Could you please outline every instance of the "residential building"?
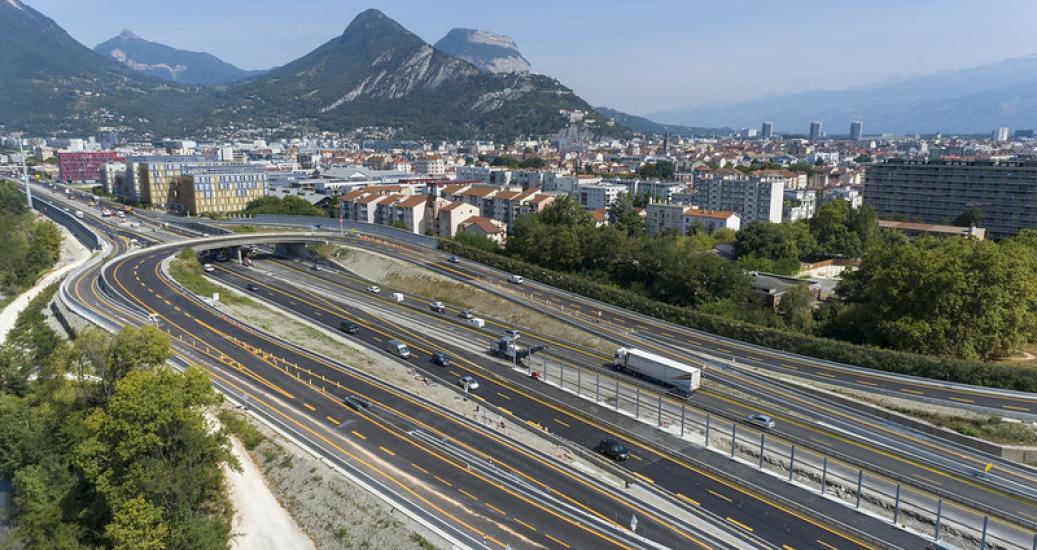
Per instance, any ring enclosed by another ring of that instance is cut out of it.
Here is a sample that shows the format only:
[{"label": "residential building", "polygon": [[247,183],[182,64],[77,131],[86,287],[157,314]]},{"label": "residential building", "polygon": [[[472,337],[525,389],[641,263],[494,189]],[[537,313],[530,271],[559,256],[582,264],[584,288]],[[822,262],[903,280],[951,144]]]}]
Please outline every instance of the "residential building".
[{"label": "residential building", "polygon": [[593,210],[606,208],[616,201],[620,195],[624,195],[628,192],[625,185],[610,183],[586,184],[582,183],[577,186],[575,195],[580,205],[587,210]]},{"label": "residential building", "polygon": [[863,134],[863,121],[853,121],[850,126],[849,139],[852,141],[861,141]]},{"label": "residential building", "polygon": [[758,178],[747,176],[735,170],[718,170],[702,173],[694,185],[691,195],[691,204],[710,210],[729,211],[737,213],[745,224],[757,221],[780,223],[782,219],[782,212],[784,185],[783,181],[765,181]]},{"label": "residential building", "polygon": [[681,204],[659,203],[649,203],[645,209],[645,230],[650,235],[658,235],[668,231],[672,231],[683,234],[684,230],[684,225],[683,216],[685,211],[689,209],[688,206]]},{"label": "residential building", "polygon": [[57,152],[59,164],[59,179],[64,182],[71,183],[94,183],[102,180],[101,169],[107,162],[115,162],[123,160],[116,151],[77,151],[75,152]]},{"label": "residential building", "polygon": [[437,201],[446,202],[441,199],[434,199],[426,195],[414,195],[399,198],[386,206],[390,210],[387,214],[388,219],[385,223],[390,224],[395,223],[399,224],[412,233],[419,234],[425,234],[435,228],[436,222],[434,211]]},{"label": "residential building", "polygon": [[900,218],[932,224],[947,224],[967,210],[974,208],[981,212],[988,237],[997,239],[1014,235],[1024,229],[1037,227],[1037,161],[1013,161],[917,160],[893,159],[869,166],[866,173],[863,193],[865,202],[875,209],[879,217],[885,219]]},{"label": "residential building", "polygon": [[494,194],[493,199],[494,208],[492,217],[510,226],[518,217],[530,211],[529,206],[531,201],[539,195],[538,190],[534,189],[526,191],[502,191]]},{"label": "residential building", "polygon": [[822,121],[814,121],[810,123],[809,132],[809,139],[812,143],[820,140],[823,134],[822,125]]},{"label": "residential building", "polygon": [[984,240],[986,235],[986,229],[973,226],[968,227],[934,224],[917,223],[886,220],[878,220],[879,228],[894,229],[903,232],[912,240],[925,235],[950,236],[956,236],[980,240]]},{"label": "residential building", "polygon": [[480,216],[473,216],[460,223],[459,231],[463,233],[473,233],[478,235],[482,235],[493,240],[502,245],[506,242],[507,234],[507,226],[501,222],[488,217]]},{"label": "residential building", "polygon": [[232,213],[244,210],[248,203],[265,195],[266,185],[266,172],[260,167],[235,163],[223,163],[215,166],[184,166],[181,174],[172,181],[170,187],[171,191],[167,208],[181,214],[196,215],[204,213]]},{"label": "residential building", "polygon": [[848,202],[853,209],[859,208],[863,203],[863,196],[861,193],[860,188],[856,186],[847,185],[845,186],[836,187],[825,189],[822,193],[821,203],[825,203],[840,200]]},{"label": "residential building", "polygon": [[782,221],[787,223],[803,219],[809,219],[814,215],[817,205],[817,195],[815,191],[803,189],[795,189],[791,190],[785,190],[783,194]]},{"label": "residential building", "polygon": [[760,137],[765,140],[771,139],[773,136],[773,122],[763,122],[760,134]]},{"label": "residential building", "polygon": [[127,163],[119,161],[114,161],[110,162],[106,162],[101,169],[101,182],[106,193],[115,194],[117,189],[121,184],[121,180],[126,177]]},{"label": "residential building", "polygon": [[439,209],[438,218],[438,235],[445,237],[452,237],[456,235],[460,227],[461,223],[470,218],[476,217],[480,214],[478,207],[461,201],[454,201],[443,206]]},{"label": "residential building", "polygon": [[992,140],[996,142],[1004,142],[1008,141],[1009,135],[1009,129],[1006,127],[1000,127],[1002,128],[995,129],[992,133]]},{"label": "residential building", "polygon": [[455,169],[455,179],[459,181],[477,181],[489,185],[505,188],[511,185],[513,175],[512,171],[504,168],[495,168],[479,166],[460,166]]},{"label": "residential building", "polygon": [[681,234],[687,235],[693,232],[696,227],[700,227],[707,233],[712,233],[718,229],[725,228],[737,231],[741,229],[741,219],[736,213],[728,211],[718,211],[701,209],[693,207],[685,209],[682,215],[682,227]]},{"label": "residential building", "polygon": [[443,177],[446,173],[446,163],[442,157],[438,156],[432,156],[424,158],[418,159],[411,163],[414,173],[419,174],[425,174],[431,177]]}]

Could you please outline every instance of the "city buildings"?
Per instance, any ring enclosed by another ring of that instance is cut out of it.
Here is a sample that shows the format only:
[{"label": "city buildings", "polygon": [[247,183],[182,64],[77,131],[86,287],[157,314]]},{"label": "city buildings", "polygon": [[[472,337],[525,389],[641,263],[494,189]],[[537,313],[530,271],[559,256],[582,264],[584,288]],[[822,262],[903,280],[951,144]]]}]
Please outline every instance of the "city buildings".
[{"label": "city buildings", "polygon": [[650,203],[645,207],[645,222],[646,232],[650,235],[657,235],[669,232],[673,232],[680,235],[687,235],[699,228],[707,233],[711,233],[721,228],[728,228],[736,231],[741,228],[741,219],[735,212],[710,210],[678,204]]},{"label": "city buildings", "polygon": [[855,121],[851,122],[849,136],[850,141],[861,141],[863,134],[863,121]]},{"label": "city buildings", "polygon": [[581,206],[588,210],[594,210],[606,208],[616,201],[620,196],[627,194],[627,187],[621,184],[611,183],[581,184],[577,186],[575,197]]},{"label": "city buildings", "polygon": [[192,156],[138,156],[127,159],[125,173],[120,177],[115,175],[113,193],[129,202],[153,206],[184,214],[197,215],[201,213],[229,213],[243,210],[249,202],[265,195],[268,176],[263,168],[243,163],[219,161],[212,157]]},{"label": "city buildings", "polygon": [[765,221],[779,224],[782,220],[782,214],[784,183],[780,181],[763,180],[742,173],[736,170],[703,171],[695,182],[690,198],[690,203],[704,209],[736,212],[740,217],[742,222],[747,224],[756,221]]},{"label": "city buildings", "polygon": [[995,129],[992,133],[992,140],[996,142],[1004,142],[1008,141],[1009,135],[1009,129],[1006,127],[1000,127],[1002,128]]},{"label": "city buildings", "polygon": [[809,139],[812,143],[820,140],[822,136],[822,122],[818,121],[814,121],[810,123],[809,132]]},{"label": "city buildings", "polygon": [[102,167],[109,162],[115,162],[123,160],[116,151],[70,151],[70,152],[57,152],[59,167],[59,180],[69,183],[94,183],[102,181]]},{"label": "city buildings", "polygon": [[968,209],[978,209],[989,237],[1001,238],[1013,235],[1024,229],[1037,227],[1037,162],[1017,160],[1007,161],[985,160],[921,160],[892,159],[870,166],[866,173],[863,192],[864,203],[872,206],[882,219],[900,219],[931,224],[948,224]]},{"label": "city buildings", "polygon": [[803,219],[810,219],[814,215],[817,205],[817,195],[815,191],[804,189],[786,189],[783,193],[782,222],[792,222]]},{"label": "city buildings", "polygon": [[761,128],[760,137],[765,140],[771,139],[773,136],[773,122],[763,122]]}]

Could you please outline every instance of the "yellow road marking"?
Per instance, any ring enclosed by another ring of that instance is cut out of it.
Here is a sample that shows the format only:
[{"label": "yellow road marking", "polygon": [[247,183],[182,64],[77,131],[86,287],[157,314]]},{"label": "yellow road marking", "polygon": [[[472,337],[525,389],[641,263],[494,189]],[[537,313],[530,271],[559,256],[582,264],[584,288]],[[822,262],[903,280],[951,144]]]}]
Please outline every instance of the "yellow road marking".
[{"label": "yellow road marking", "polygon": [[500,392],[496,392],[498,396],[508,400],[511,400],[512,398]]},{"label": "yellow road marking", "polygon": [[479,498],[463,489],[458,489],[460,493],[461,493],[478,502]]},{"label": "yellow road marking", "polygon": [[326,419],[333,424],[338,425],[339,423],[340,422],[336,419],[330,416],[326,416]]},{"label": "yellow road marking", "polygon": [[821,445],[829,447],[832,447],[832,444],[816,437],[811,437],[810,439],[815,442]]},{"label": "yellow road marking", "polygon": [[529,524],[529,523],[517,518],[513,518],[514,521],[518,523],[535,532],[537,530],[533,525]]},{"label": "yellow road marking", "polygon": [[878,384],[874,382],[863,380],[856,380],[856,383],[876,387],[878,386]]},{"label": "yellow road marking", "polygon": [[316,408],[310,404],[308,403],[303,403],[303,406],[310,410],[315,412],[316,410]]},{"label": "yellow road marking", "polygon": [[502,413],[509,415],[513,415],[511,411],[507,409],[502,407],[498,407],[498,410]]},{"label": "yellow road marking", "polygon": [[[449,487],[452,487],[452,483],[437,475],[432,476],[437,480]],[[383,450],[385,450],[384,447]]]},{"label": "yellow road marking", "polygon": [[351,433],[357,437],[363,440],[364,440],[368,439],[362,434],[356,431],[352,431]]},{"label": "yellow road marking", "polygon": [[900,388],[900,392],[901,391],[918,395],[924,395],[924,392],[908,388]]},{"label": "yellow road marking", "polygon": [[732,499],[711,489],[706,490],[716,497],[731,503],[733,502]]},{"label": "yellow road marking", "polygon": [[961,398],[952,396],[948,399],[955,401],[965,403],[975,403],[975,401],[971,399]]},{"label": "yellow road marking", "polygon": [[383,446],[381,446],[378,448],[387,454],[391,456],[395,456],[397,454],[396,453],[389,449]]},{"label": "yellow road marking", "polygon": [[414,463],[411,463],[412,467],[413,467],[426,474],[429,474],[429,471],[423,467]]},{"label": "yellow road marking", "polygon": [[938,486],[941,485],[939,482],[918,474],[912,474],[912,476],[927,483],[930,483]]},{"label": "yellow road marking", "polygon": [[676,496],[680,499],[694,506],[700,506],[700,502],[696,500],[686,496],[681,493],[676,493]]},{"label": "yellow road marking", "polygon": [[818,539],[816,542],[821,545],[831,550],[839,550],[838,547],[832,545]]},{"label": "yellow road marking", "polygon": [[782,550],[795,550],[793,547],[787,544],[783,544],[782,546]]},{"label": "yellow road marking", "polygon": [[545,537],[564,547],[565,548],[570,548],[570,545],[554,537],[549,534],[545,534]]},{"label": "yellow road marking", "polygon": [[820,371],[819,371],[815,373],[816,375],[825,377],[833,379],[837,378],[837,376],[826,372]]},{"label": "yellow road marking", "polygon": [[781,364],[780,366],[783,368],[794,370],[798,370],[798,367],[795,366],[790,364]]},{"label": "yellow road marking", "polygon": [[564,426],[569,427],[571,426],[567,423],[563,421],[556,418],[553,418],[553,421]]},{"label": "yellow road marking", "polygon": [[502,515],[507,515],[506,512],[499,508],[489,503],[484,503],[486,507],[487,507],[497,512]]},{"label": "yellow road marking", "polygon": [[637,472],[631,472],[634,476],[644,481],[649,484],[654,484],[654,480]]},{"label": "yellow road marking", "polygon": [[724,518],[729,522],[749,532],[753,532],[753,528],[752,528],[745,524],[730,517]]},{"label": "yellow road marking", "polygon": [[1030,409],[1025,407],[1021,407],[1009,405],[1002,405],[1002,408],[1013,410],[1026,412],[1030,411]]}]

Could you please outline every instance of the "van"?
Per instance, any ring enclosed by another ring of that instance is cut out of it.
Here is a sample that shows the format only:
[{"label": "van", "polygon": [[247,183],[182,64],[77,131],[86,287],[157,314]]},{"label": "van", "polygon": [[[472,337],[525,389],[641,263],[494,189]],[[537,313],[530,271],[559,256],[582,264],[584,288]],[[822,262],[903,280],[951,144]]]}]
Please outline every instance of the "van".
[{"label": "van", "polygon": [[468,320],[468,323],[473,326],[477,328],[482,328],[485,326],[485,322],[483,319],[479,318],[473,318]]},{"label": "van", "polygon": [[404,296],[403,294],[398,292],[394,292],[391,296],[393,301],[399,303],[404,301]]},{"label": "van", "polygon": [[524,279],[522,276],[518,275],[511,275],[509,278],[509,282],[513,284],[520,284],[524,283]]},{"label": "van", "polygon": [[411,354],[409,348],[403,342],[393,339],[388,341],[387,346],[388,350],[402,358],[408,358]]},{"label": "van", "polygon": [[77,210],[74,212],[74,216],[78,219],[82,220],[85,216],[83,211],[81,210]]}]

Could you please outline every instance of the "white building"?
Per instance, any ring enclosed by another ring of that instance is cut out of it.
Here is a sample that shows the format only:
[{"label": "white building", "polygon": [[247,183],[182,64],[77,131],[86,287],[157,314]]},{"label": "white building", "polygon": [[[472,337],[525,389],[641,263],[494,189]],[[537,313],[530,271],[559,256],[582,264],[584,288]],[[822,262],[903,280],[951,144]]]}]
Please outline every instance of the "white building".
[{"label": "white building", "polygon": [[443,177],[446,173],[446,163],[442,157],[438,156],[433,156],[425,158],[419,159],[412,162],[413,171],[417,174],[425,174],[431,177]]},{"label": "white building", "polygon": [[577,186],[575,195],[580,205],[587,210],[594,210],[606,208],[616,201],[619,197],[627,193],[627,186],[613,183],[581,184]]},{"label": "white building", "polygon": [[782,211],[784,183],[780,181],[763,181],[757,178],[746,176],[733,170],[719,170],[705,173],[696,181],[691,197],[691,204],[710,210],[730,211],[739,215],[743,223],[762,221],[780,223],[782,219]]},{"label": "white building", "polygon": [[706,210],[693,207],[685,209],[682,215],[682,235],[689,235],[697,226],[701,226],[706,233],[712,233],[718,229],[725,228],[737,231],[741,229],[741,219],[736,213],[728,211],[722,211]]},{"label": "white building", "polygon": [[809,219],[814,215],[817,205],[817,197],[815,192],[811,190],[799,189],[794,189],[790,190],[785,190],[783,194],[782,222],[791,222],[802,219]]}]

